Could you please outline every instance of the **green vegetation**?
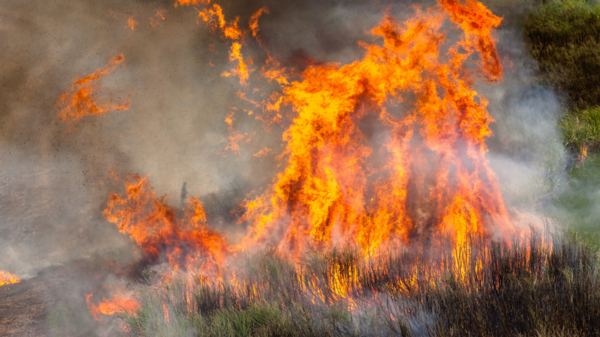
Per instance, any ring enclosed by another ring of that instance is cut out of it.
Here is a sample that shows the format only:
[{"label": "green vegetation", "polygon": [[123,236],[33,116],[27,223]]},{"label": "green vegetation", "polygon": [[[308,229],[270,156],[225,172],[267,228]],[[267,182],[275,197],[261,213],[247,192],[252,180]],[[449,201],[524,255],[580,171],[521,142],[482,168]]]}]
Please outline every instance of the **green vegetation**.
[{"label": "green vegetation", "polygon": [[563,134],[564,142],[571,151],[575,152],[579,152],[583,149],[592,152],[597,152],[600,148],[600,106],[583,110],[577,110],[563,118],[560,122],[559,125]]},{"label": "green vegetation", "polygon": [[[574,0],[550,0],[538,6],[529,13],[523,25],[523,30],[532,55],[539,65],[538,81],[553,88],[557,94],[562,95],[563,106],[568,112],[558,124],[563,137],[563,144],[567,147],[571,160],[562,168],[567,170],[567,176],[560,186],[549,193],[547,188],[542,188],[540,193],[536,194],[538,206],[543,200],[545,212],[570,230],[577,232],[596,245],[600,245],[600,214],[597,203],[600,184],[600,155],[596,154],[600,151],[600,4],[596,1]],[[546,177],[541,177],[541,181],[547,181]]]},{"label": "green vegetation", "polygon": [[[456,268],[443,268],[444,272],[427,277],[441,265],[432,260],[430,252],[392,254],[376,261],[364,261],[355,250],[335,251],[309,257],[302,264],[295,266],[279,256],[269,253],[248,257],[244,262],[245,267],[238,270],[237,288],[226,281],[213,286],[197,281],[175,280],[162,287],[145,286],[138,297],[143,307],[136,313],[121,317],[132,336],[596,336],[600,331],[600,282],[597,256],[575,239],[554,240],[553,249],[535,234],[526,244],[514,242],[512,248],[496,244],[482,256],[473,249],[474,259],[464,273]],[[351,280],[346,297],[339,295],[339,280]],[[481,268],[474,268],[477,257],[484,258]]]},{"label": "green vegetation", "polygon": [[592,242],[600,246],[600,209],[598,206],[598,202],[600,194],[600,160],[600,154],[595,154],[587,158],[587,159],[582,165],[573,167],[570,171],[570,178],[568,184],[565,185],[562,192],[554,199],[548,210],[549,215],[556,219],[560,223],[566,226],[571,230],[575,230]]},{"label": "green vegetation", "polygon": [[563,102],[567,106],[579,108],[586,108],[600,105],[600,7],[587,1],[579,0],[569,1],[550,1],[534,10],[524,22],[524,33],[529,43],[531,54],[538,62],[540,80],[566,96]]}]

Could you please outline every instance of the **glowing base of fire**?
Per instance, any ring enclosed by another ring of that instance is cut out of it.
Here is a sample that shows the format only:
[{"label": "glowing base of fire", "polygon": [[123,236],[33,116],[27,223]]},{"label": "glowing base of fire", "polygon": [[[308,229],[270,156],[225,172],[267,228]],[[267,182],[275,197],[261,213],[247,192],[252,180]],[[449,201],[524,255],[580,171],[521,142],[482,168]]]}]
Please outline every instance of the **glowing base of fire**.
[{"label": "glowing base of fire", "polygon": [[[332,306],[342,304],[350,311],[370,305],[380,300],[381,295],[399,297],[408,296],[424,289],[436,289],[442,280],[452,275],[454,284],[477,290],[482,280],[493,279],[501,266],[494,265],[498,255],[515,251],[523,255],[519,260],[522,268],[532,263],[544,265],[552,251],[553,243],[546,237],[528,233],[502,243],[494,243],[482,238],[472,237],[467,238],[464,245],[458,248],[448,244],[451,240],[442,240],[427,247],[414,247],[398,252],[385,252],[374,258],[365,258],[357,248],[336,249],[330,252],[309,254],[301,261],[292,261],[272,250],[263,253],[247,254],[239,253],[227,261],[218,277],[205,275],[201,272],[174,270],[161,274],[155,273],[151,286],[137,285],[142,288],[151,287],[159,292],[169,293],[176,283],[180,289],[177,296],[185,298],[189,312],[194,313],[200,309],[193,302],[201,289],[216,289],[227,292],[232,296],[244,299],[244,304],[264,301],[264,295],[280,288],[316,305]],[[96,320],[105,315],[121,314],[135,316],[141,305],[133,291],[126,292],[121,288],[117,288],[110,299],[105,298],[98,304],[93,304],[92,294],[87,295],[88,307]],[[161,300],[165,319],[169,320],[169,309],[173,303],[166,297]]]}]

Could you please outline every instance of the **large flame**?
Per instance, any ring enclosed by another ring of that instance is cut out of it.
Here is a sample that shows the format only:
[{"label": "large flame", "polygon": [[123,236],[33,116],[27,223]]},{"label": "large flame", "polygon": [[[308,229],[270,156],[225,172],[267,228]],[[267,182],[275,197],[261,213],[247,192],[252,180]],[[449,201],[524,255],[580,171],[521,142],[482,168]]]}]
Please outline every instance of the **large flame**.
[{"label": "large flame", "polygon": [[[305,250],[328,248],[340,244],[356,243],[368,254],[386,245],[407,244],[417,235],[433,232],[454,234],[458,248],[464,244],[467,236],[474,234],[488,236],[496,229],[506,230],[508,218],[495,175],[487,165],[485,139],[491,135],[489,124],[494,121],[485,108],[488,102],[471,88],[473,81],[469,75],[477,71],[490,81],[500,80],[502,71],[490,30],[502,21],[477,2],[469,1],[464,5],[454,1],[440,1],[443,10],[429,10],[401,25],[389,16],[370,32],[383,39],[383,45],[362,43],[367,52],[362,60],[346,65],[330,64],[309,66],[302,74],[303,79],[284,88],[282,101],[292,106],[297,115],[284,135],[288,162],[285,170],[268,193],[248,203],[246,217],[252,224],[251,233],[244,239],[244,247],[267,244],[277,246],[279,250],[297,256]],[[442,54],[446,34],[440,28],[447,14],[464,30],[464,38]],[[376,113],[381,135],[385,135],[383,151],[373,145],[373,137],[362,130],[363,120]],[[468,69],[465,61],[478,51],[481,61],[478,69]],[[409,100],[415,107],[407,111],[397,108],[398,104]]]},{"label": "large flame", "polygon": [[[245,217],[252,225],[240,247],[231,248],[220,235],[205,226],[200,202],[190,199],[191,206],[182,220],[176,217],[176,212],[155,196],[146,178],[134,177],[127,183],[127,196],[112,195],[105,216],[140,245],[152,261],[165,254],[174,266],[181,267],[201,256],[217,262],[233,250],[266,245],[276,246],[281,253],[298,256],[306,250],[325,249],[344,244],[357,244],[366,256],[384,247],[410,244],[416,236],[440,234],[454,238],[458,255],[470,235],[489,237],[495,231],[507,231],[509,219],[494,174],[487,165],[485,140],[491,135],[489,124],[494,121],[486,110],[487,100],[472,89],[474,73],[491,82],[501,80],[502,70],[492,33],[502,20],[478,2],[467,0],[465,4],[450,0],[440,0],[440,6],[425,13],[417,10],[415,17],[402,24],[387,16],[370,32],[382,40],[382,44],[360,44],[366,50],[364,58],[347,65],[331,64],[312,64],[301,74],[302,80],[289,83],[284,70],[274,58],[268,56],[269,69],[261,72],[268,80],[277,79],[284,92],[267,109],[279,109],[282,104],[292,105],[295,116],[283,139],[286,144],[287,165],[274,184],[264,195],[247,203]],[[199,17],[225,38],[233,41],[229,59],[238,61],[238,69],[226,74],[239,76],[242,84],[246,85],[249,75],[240,51],[245,33],[238,28],[238,18],[231,22],[226,21],[220,6],[207,0],[200,2],[207,7],[199,11]],[[448,17],[463,31],[463,38],[453,45],[446,46],[447,33],[440,28]],[[258,17],[267,10],[263,8],[252,16],[250,26],[253,37],[258,31]],[[467,67],[466,61],[479,54],[478,67]],[[196,2],[179,1],[179,5],[200,4]],[[237,140],[234,136],[232,149],[237,150]],[[233,116],[226,118],[231,130]]]}]

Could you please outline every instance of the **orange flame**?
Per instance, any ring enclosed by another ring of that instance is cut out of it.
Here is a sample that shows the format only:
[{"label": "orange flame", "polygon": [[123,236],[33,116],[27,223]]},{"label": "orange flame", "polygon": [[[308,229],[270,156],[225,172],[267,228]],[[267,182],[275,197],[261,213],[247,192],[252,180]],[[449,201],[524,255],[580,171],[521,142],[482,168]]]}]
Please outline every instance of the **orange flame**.
[{"label": "orange flame", "polygon": [[[238,61],[238,65],[237,69],[234,69],[229,72],[223,72],[221,76],[227,77],[234,76],[238,76],[240,79],[240,84],[246,85],[249,77],[248,69],[246,60],[245,62],[240,51],[241,49],[241,44],[234,42],[232,45],[229,57],[230,62]],[[252,63],[252,59],[248,59],[248,63]]]},{"label": "orange flame", "polygon": [[580,148],[580,152],[582,157],[585,158],[587,157],[587,147],[586,145],[582,145]]},{"label": "orange flame", "polygon": [[165,14],[166,10],[162,9],[160,10],[158,10],[155,16],[149,19],[150,23],[150,25],[152,28],[156,28],[160,26],[163,20],[164,22],[165,18]]},{"label": "orange flame", "polygon": [[239,16],[231,23],[227,23],[223,14],[222,9],[218,4],[213,4],[212,7],[208,7],[198,13],[198,17],[202,19],[207,25],[212,26],[213,31],[220,30],[224,37],[228,39],[235,40],[240,39],[243,35],[241,30],[238,27]]},{"label": "orange flame", "polygon": [[20,279],[14,275],[0,270],[0,286],[17,283],[21,282],[21,279]]},{"label": "orange flame", "polygon": [[86,300],[88,309],[96,321],[100,321],[100,314],[107,315],[113,315],[116,313],[133,313],[141,307],[138,301],[122,292],[115,292],[110,299],[104,298],[102,300],[98,305],[94,305],[91,300],[93,296],[93,293],[86,295]]},{"label": "orange flame", "polygon": [[157,197],[153,189],[148,183],[148,177],[143,178],[136,175],[128,177],[125,195],[112,194],[104,213],[107,220],[117,225],[121,233],[126,233],[144,250],[145,256],[149,261],[155,262],[165,257],[173,268],[185,268],[198,265],[202,268],[218,271],[221,263],[230,252],[230,249],[219,233],[207,227],[205,223],[206,218],[202,203],[194,197],[188,199],[189,205],[185,210],[183,218],[179,219],[176,215],[176,211],[164,203],[165,196]]},{"label": "orange flame", "polygon": [[262,76],[266,78],[270,82],[274,80],[281,85],[287,85],[289,84],[286,72],[286,69],[281,67],[280,63],[275,59],[273,57],[269,57],[266,62],[265,66],[263,67],[261,72]]},{"label": "orange flame", "polygon": [[253,37],[256,38],[259,30],[258,21],[259,17],[264,13],[269,14],[269,12],[268,8],[264,7],[263,7],[253,14],[252,15],[249,22],[249,26],[251,30],[252,34]]},{"label": "orange flame", "polygon": [[135,30],[135,26],[138,25],[138,22],[133,19],[133,16],[132,16],[128,18],[128,22],[127,27],[133,31]]},{"label": "orange flame", "polygon": [[[208,26],[212,27],[212,31],[220,31],[225,39],[234,40],[243,40],[245,34],[238,26],[239,17],[236,17],[234,21],[228,23],[225,19],[222,9],[218,4],[214,4],[211,6],[199,11],[198,14],[198,18],[203,20]],[[238,76],[240,79],[240,84],[246,85],[249,77],[248,68],[248,64],[253,63],[251,58],[245,61],[241,52],[242,43],[233,41],[229,55],[230,62],[235,62],[236,60],[238,64],[237,68],[230,71],[226,71],[222,73],[222,76],[228,77],[233,76]]]},{"label": "orange flame", "polygon": [[264,147],[258,152],[253,154],[254,157],[264,157],[268,155],[268,154],[272,152],[273,151],[269,148]]},{"label": "orange flame", "polygon": [[[471,88],[470,70],[463,63],[477,51],[481,60],[479,71],[489,82],[500,79],[502,70],[490,31],[501,21],[478,2],[468,0],[466,6],[453,1],[440,0],[441,9],[420,13],[404,24],[399,24],[388,16],[370,33],[383,39],[383,45],[361,43],[367,52],[362,60],[343,66],[336,64],[311,65],[302,74],[303,80],[294,82],[284,88],[283,103],[292,105],[296,114],[293,125],[285,132],[287,167],[267,194],[247,204],[246,219],[253,223],[250,234],[244,239],[243,247],[261,244],[276,245],[281,252],[288,252],[295,256],[308,249],[330,248],[338,244],[357,243],[366,254],[386,245],[410,242],[411,238],[422,233],[447,231],[454,234],[457,247],[462,247],[467,236],[474,234],[488,236],[497,228],[507,230],[508,218],[495,175],[487,165],[485,139],[491,135],[488,124],[494,121],[485,108],[488,102]],[[361,126],[364,116],[379,113],[379,127],[388,134],[383,151],[373,146]],[[464,30],[464,39],[442,54],[446,34],[440,30],[446,14]],[[406,100],[404,93],[413,93],[415,110],[390,113],[386,109],[388,103]]]},{"label": "orange flame", "polygon": [[76,122],[85,116],[102,114],[112,111],[120,111],[129,109],[131,100],[131,94],[128,95],[124,103],[120,103],[116,102],[111,99],[107,102],[101,103],[98,102],[98,80],[114,71],[118,65],[124,62],[125,58],[123,54],[113,58],[107,67],[98,69],[93,73],[85,77],[75,79],[71,89],[71,93],[65,93],[59,98],[59,103],[62,107],[58,115],[61,119],[69,125]]},{"label": "orange flame", "polygon": [[174,7],[181,6],[186,6],[204,4],[209,4],[210,2],[210,0],[176,0]]},{"label": "orange flame", "polygon": [[[202,258],[215,269],[234,250],[266,245],[275,246],[280,253],[298,257],[307,250],[332,248],[337,245],[357,244],[365,256],[372,256],[381,248],[410,244],[418,236],[449,235],[453,238],[453,256],[458,268],[466,273],[469,253],[468,242],[471,237],[490,238],[495,231],[508,232],[509,219],[495,175],[488,166],[486,139],[492,135],[488,124],[495,122],[486,109],[487,100],[472,89],[473,73],[492,83],[502,79],[502,67],[496,49],[492,31],[502,21],[477,1],[468,0],[463,4],[453,0],[439,0],[439,6],[424,13],[418,10],[415,17],[402,24],[387,15],[371,32],[381,43],[360,43],[365,50],[364,58],[346,65],[311,62],[301,74],[301,80],[289,82],[284,68],[271,56],[261,74],[269,80],[276,80],[283,88],[282,94],[272,94],[264,110],[277,112],[276,116],[264,120],[268,123],[281,120],[280,107],[285,104],[293,108],[293,122],[284,134],[286,167],[266,193],[246,203],[244,219],[250,221],[251,228],[239,247],[231,248],[218,233],[208,228],[201,202],[192,198],[183,218],[177,218],[176,212],[155,195],[146,178],[130,176],[125,196],[112,194],[104,216],[139,244],[149,260],[155,261],[165,256],[176,269],[195,265]],[[226,23],[220,6],[214,4],[200,12],[198,17],[233,41],[229,59],[238,62],[238,69],[222,75],[237,75],[244,86],[250,75],[241,53],[244,34],[238,28],[238,18],[232,23]],[[464,37],[454,45],[446,46],[446,32],[441,29],[448,18],[464,31]],[[227,149],[237,152],[246,134],[232,133]],[[346,294],[351,280],[342,280],[338,278],[339,289],[335,291],[340,297]],[[476,69],[465,66],[466,61],[477,56],[480,60]],[[252,32],[257,32],[258,11],[251,21]],[[232,113],[225,120],[231,132],[234,119]],[[402,102],[412,109],[400,109]],[[253,102],[240,93],[240,98]]]}]

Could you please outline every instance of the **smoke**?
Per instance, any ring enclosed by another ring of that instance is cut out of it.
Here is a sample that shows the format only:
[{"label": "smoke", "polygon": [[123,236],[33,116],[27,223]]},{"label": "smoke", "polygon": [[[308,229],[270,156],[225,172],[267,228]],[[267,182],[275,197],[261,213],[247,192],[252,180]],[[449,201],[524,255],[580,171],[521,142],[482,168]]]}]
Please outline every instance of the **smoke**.
[{"label": "smoke", "polygon": [[[148,174],[158,194],[172,193],[167,200],[178,205],[178,193],[184,181],[191,196],[243,186],[246,193],[271,183],[278,164],[273,158],[281,149],[281,129],[264,130],[260,122],[238,110],[234,128],[247,135],[251,142],[242,144],[238,155],[225,150],[230,134],[224,119],[244,103],[236,96],[240,86],[235,80],[221,77],[222,72],[235,66],[228,63],[227,46],[202,23],[196,24],[196,11],[191,7],[173,7],[171,2],[152,3],[141,1],[72,2],[58,1],[7,2],[0,8],[3,51],[0,99],[3,193],[32,193],[36,197],[13,200],[11,206],[3,205],[3,216],[12,220],[1,225],[9,231],[30,226],[32,232],[44,233],[52,222],[53,233],[78,233],[87,226],[95,228],[84,232],[89,244],[83,246],[78,239],[68,237],[69,244],[93,251],[104,249],[116,231],[101,229],[108,226],[100,214],[108,194],[120,190],[123,183],[114,181],[108,174],[112,169],[122,181],[126,173]],[[344,2],[337,1],[325,2],[238,1],[223,5],[226,18],[240,17],[240,26],[245,26],[251,13],[266,5],[270,12],[259,19],[260,33],[264,47],[277,53],[276,57],[290,63],[299,54],[308,55],[316,60],[347,63],[363,54],[356,41],[369,39],[368,30],[378,22],[386,10],[400,19],[413,13],[408,4],[396,5],[360,1]],[[72,81],[108,64],[109,60],[120,53],[125,55],[126,68],[120,67],[100,82],[100,86],[118,100],[133,92],[131,107],[128,111],[84,118],[71,131],[57,118],[57,99],[70,88]],[[69,258],[68,249],[50,259],[53,245],[64,246],[64,242],[42,243],[46,250],[33,249],[47,238],[33,236],[4,247],[18,255],[29,256],[29,251],[39,250],[44,266]],[[255,44],[243,51],[256,58],[257,68],[264,54]],[[252,156],[265,147],[273,150],[266,158]],[[0,269],[25,264],[5,261]],[[133,31],[127,26],[129,17],[138,22]],[[25,172],[38,178],[27,180]],[[165,16],[164,20],[157,16],[158,10]]]},{"label": "smoke", "polygon": [[[496,121],[491,125],[494,135],[488,141],[490,166],[496,174],[503,189],[503,197],[514,214],[516,222],[524,221],[527,226],[536,226],[533,214],[537,214],[539,223],[547,222],[542,208],[560,192],[562,182],[566,181],[567,152],[562,143],[558,122],[565,112],[555,93],[537,82],[535,75],[536,64],[529,54],[523,35],[518,23],[526,13],[526,3],[509,10],[500,11],[500,15],[504,15],[505,24],[498,30],[498,53],[504,58],[505,68],[504,79],[501,83],[478,89],[489,101],[488,109]],[[520,216],[520,212],[528,212],[532,214]]]}]

